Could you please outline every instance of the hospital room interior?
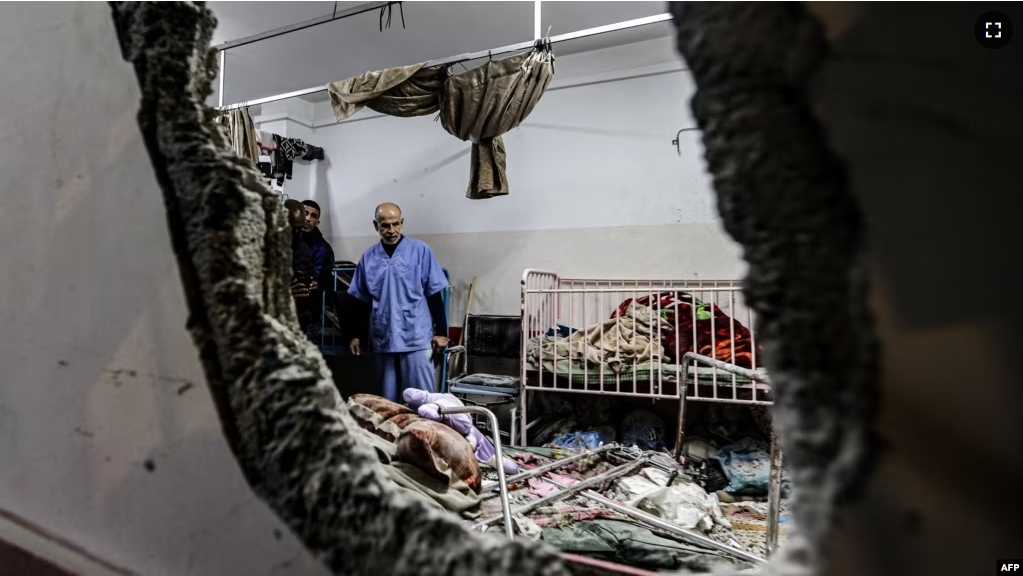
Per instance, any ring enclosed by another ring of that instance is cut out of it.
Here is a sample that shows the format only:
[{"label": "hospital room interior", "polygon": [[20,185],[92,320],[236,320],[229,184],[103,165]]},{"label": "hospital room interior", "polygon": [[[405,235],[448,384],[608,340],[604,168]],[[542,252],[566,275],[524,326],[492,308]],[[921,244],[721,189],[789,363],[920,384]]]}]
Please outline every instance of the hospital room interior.
[{"label": "hospital room interior", "polygon": [[[1012,245],[1011,175],[991,166],[1019,156],[1020,49],[1009,20],[1023,15],[1013,4],[761,3],[518,0],[514,1],[51,3],[0,6],[5,77],[27,77],[34,89],[5,97],[14,147],[0,159],[23,193],[0,212],[13,257],[4,264],[5,316],[21,337],[6,337],[0,404],[0,575],[341,575],[964,574],[1019,565],[1020,528],[991,508],[993,479],[1023,471],[1019,453],[995,447],[1023,433],[1007,407],[1019,405],[1017,356],[1003,346],[1023,311],[1002,275],[1019,257],[985,247]],[[906,38],[892,32],[891,21],[916,21]]]}]

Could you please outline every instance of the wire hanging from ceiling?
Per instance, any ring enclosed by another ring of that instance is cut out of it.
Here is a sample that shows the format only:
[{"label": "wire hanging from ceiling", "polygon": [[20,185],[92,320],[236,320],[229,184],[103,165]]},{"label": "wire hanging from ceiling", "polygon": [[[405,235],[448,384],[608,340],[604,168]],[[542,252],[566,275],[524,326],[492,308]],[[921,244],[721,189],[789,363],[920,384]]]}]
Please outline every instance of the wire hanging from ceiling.
[{"label": "wire hanging from ceiling", "polygon": [[[382,32],[385,28],[390,29],[393,10],[393,7],[396,3],[398,6],[403,29],[405,29],[405,24],[403,12],[403,2],[392,2],[380,8],[380,25],[379,30]],[[386,13],[386,26],[384,19]]]}]

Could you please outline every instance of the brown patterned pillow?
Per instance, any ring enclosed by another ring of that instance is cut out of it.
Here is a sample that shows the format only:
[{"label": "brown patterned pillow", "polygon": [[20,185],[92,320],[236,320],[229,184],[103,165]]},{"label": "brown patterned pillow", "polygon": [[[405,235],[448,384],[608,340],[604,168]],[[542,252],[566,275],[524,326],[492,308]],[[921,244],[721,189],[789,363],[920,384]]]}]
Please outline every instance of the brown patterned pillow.
[{"label": "brown patterned pillow", "polygon": [[396,425],[399,429],[403,430],[412,422],[420,419],[420,415],[413,413],[402,413],[391,417],[388,421]]},{"label": "brown patterned pillow", "polygon": [[411,421],[419,418],[417,414],[408,408],[378,396],[367,394],[356,394],[349,398],[347,406],[351,415],[362,428],[390,442],[395,442],[404,427]]},{"label": "brown patterned pillow", "polygon": [[389,420],[394,416],[400,414],[415,414],[415,412],[407,407],[379,396],[368,394],[355,394],[349,398],[349,403],[354,402],[365,406],[379,415],[385,420]]},{"label": "brown patterned pillow", "polygon": [[465,438],[443,423],[425,419],[418,419],[409,423],[400,434],[396,443],[397,447],[396,460],[414,465],[425,472],[444,481],[450,481],[450,473],[461,479],[475,492],[480,493],[482,479],[479,466],[473,449]]}]

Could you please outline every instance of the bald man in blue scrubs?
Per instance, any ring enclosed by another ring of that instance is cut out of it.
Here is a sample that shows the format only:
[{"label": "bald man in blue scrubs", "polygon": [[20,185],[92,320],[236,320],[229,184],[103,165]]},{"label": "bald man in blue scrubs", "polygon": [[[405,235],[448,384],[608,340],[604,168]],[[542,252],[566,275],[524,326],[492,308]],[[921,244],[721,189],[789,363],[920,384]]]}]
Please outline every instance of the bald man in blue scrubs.
[{"label": "bald man in blue scrubs", "polygon": [[[376,208],[373,225],[381,237],[381,242],[371,247],[362,255],[352,279],[348,294],[361,304],[358,316],[368,319],[369,347],[375,358],[378,382],[383,396],[400,403],[402,392],[409,387],[434,392],[434,370],[431,352],[443,350],[448,344],[446,316],[441,292],[449,285],[444,273],[427,243],[402,236],[403,218],[400,208],[392,203],[384,203]],[[350,351],[354,356],[361,353],[361,343],[358,337],[350,339]]]}]

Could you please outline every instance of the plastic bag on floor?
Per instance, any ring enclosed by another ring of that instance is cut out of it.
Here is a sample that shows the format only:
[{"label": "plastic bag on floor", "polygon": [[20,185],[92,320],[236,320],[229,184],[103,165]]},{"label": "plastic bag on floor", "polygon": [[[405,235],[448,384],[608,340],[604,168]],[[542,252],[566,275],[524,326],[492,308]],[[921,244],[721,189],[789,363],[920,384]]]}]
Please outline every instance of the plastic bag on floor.
[{"label": "plastic bag on floor", "polygon": [[610,439],[608,435],[599,430],[593,430],[584,432],[572,432],[566,433],[554,439],[551,444],[556,447],[563,448],[575,451],[592,450],[599,448],[601,445],[614,441],[613,435]]},{"label": "plastic bag on floor", "polygon": [[695,529],[706,532],[712,529],[715,523],[725,526],[729,524],[723,515],[716,497],[708,494],[696,484],[686,483],[676,483],[669,487],[661,487],[632,500],[628,504],[684,528]]},{"label": "plastic bag on floor", "polygon": [[653,467],[645,467],[640,470],[640,475],[646,478],[658,487],[662,487],[667,485],[669,480],[671,477],[669,473],[659,468]]},{"label": "plastic bag on floor", "polygon": [[[647,494],[664,487],[668,482],[670,475],[659,468],[651,467],[645,467],[637,474],[620,478],[615,485],[615,491],[618,499],[624,501],[635,500]],[[675,481],[682,483],[681,479]]]},{"label": "plastic bag on floor", "polygon": [[661,487],[642,476],[637,475],[620,478],[616,483],[615,490],[618,499],[626,502],[636,500],[647,494],[657,490]]}]

